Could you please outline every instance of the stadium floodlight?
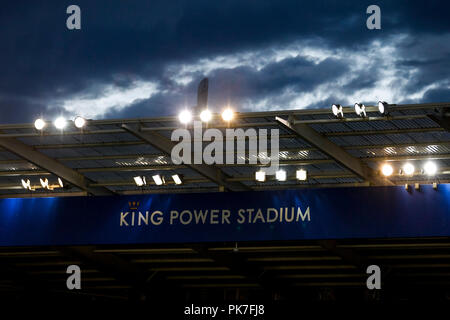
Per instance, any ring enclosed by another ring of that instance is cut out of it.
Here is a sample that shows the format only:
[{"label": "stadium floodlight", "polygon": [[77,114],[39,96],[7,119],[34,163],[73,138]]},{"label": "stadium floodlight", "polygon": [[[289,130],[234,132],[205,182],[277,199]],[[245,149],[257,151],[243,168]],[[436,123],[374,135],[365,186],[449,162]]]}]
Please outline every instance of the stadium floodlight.
[{"label": "stadium floodlight", "polygon": [[280,181],[286,181],[287,175],[286,176],[286,171],[281,169],[275,172],[277,173],[275,175],[277,180]]},{"label": "stadium floodlight", "polygon": [[404,174],[408,176],[412,176],[414,173],[415,169],[414,165],[413,165],[410,163],[406,163],[405,165],[404,163],[403,170]]},{"label": "stadium floodlight", "polygon": [[74,123],[76,127],[81,129],[82,128],[85,126],[86,122],[86,121],[83,117],[79,116],[78,116],[74,119]]},{"label": "stadium floodlight", "polygon": [[31,190],[32,190],[31,185],[31,183],[29,179],[26,180],[22,179],[21,178],[21,183],[24,189]]},{"label": "stadium floodlight", "polygon": [[134,180],[137,186],[141,187],[146,185],[146,178],[143,176],[138,176],[134,177]]},{"label": "stadium floodlight", "polygon": [[188,124],[192,119],[192,115],[190,111],[188,110],[183,110],[179,115],[179,119],[180,123],[184,124]]},{"label": "stadium floodlight", "polygon": [[393,172],[393,167],[389,164],[384,164],[381,169],[382,174],[385,176],[391,176]]},{"label": "stadium floodlight", "polygon": [[212,118],[212,113],[207,109],[203,110],[200,114],[200,120],[203,122],[209,122]]},{"label": "stadium floodlight", "polygon": [[296,178],[301,181],[306,181],[307,179],[307,171],[303,169],[300,169],[296,171]]},{"label": "stadium floodlight", "polygon": [[47,178],[42,179],[41,177],[40,179],[40,183],[42,187],[42,188],[46,189],[50,189],[49,182]]},{"label": "stadium floodlight", "polygon": [[222,118],[223,120],[228,122],[232,120],[234,117],[234,113],[232,109],[230,108],[226,108],[222,113]]},{"label": "stadium floodlight", "polygon": [[437,173],[437,167],[435,163],[431,161],[428,161],[424,166],[424,171],[426,175],[433,176]]},{"label": "stadium floodlight", "polygon": [[389,104],[387,102],[383,101],[379,101],[378,104],[378,109],[381,115],[386,116],[389,114]]},{"label": "stadium floodlight", "polygon": [[58,177],[58,183],[61,188],[65,187],[64,186],[63,180],[62,179]]},{"label": "stadium floodlight", "polygon": [[34,123],[35,128],[38,130],[43,130],[46,125],[45,121],[43,119],[39,118],[40,119],[37,119]]},{"label": "stadium floodlight", "polygon": [[265,171],[259,170],[261,171],[256,171],[255,174],[255,180],[260,182],[264,182],[266,179],[266,175]]},{"label": "stadium floodlight", "polygon": [[163,178],[159,175],[155,175],[153,176],[152,177],[152,178],[154,181],[156,185],[162,185],[163,183]]},{"label": "stadium floodlight", "polygon": [[337,104],[333,104],[332,107],[332,111],[334,116],[338,118],[342,118],[344,117],[343,112],[343,107],[341,105]]},{"label": "stadium floodlight", "polygon": [[56,128],[61,130],[64,129],[67,123],[65,118],[61,117],[58,117],[56,120],[55,118],[54,125]]},{"label": "stadium floodlight", "polygon": [[365,108],[366,109],[365,105],[360,103],[355,103],[354,107],[355,111],[356,114],[361,117],[365,117],[367,116],[366,112]]},{"label": "stadium floodlight", "polygon": [[178,185],[182,184],[182,181],[179,175],[177,174],[173,175],[172,174],[172,178],[175,184]]}]

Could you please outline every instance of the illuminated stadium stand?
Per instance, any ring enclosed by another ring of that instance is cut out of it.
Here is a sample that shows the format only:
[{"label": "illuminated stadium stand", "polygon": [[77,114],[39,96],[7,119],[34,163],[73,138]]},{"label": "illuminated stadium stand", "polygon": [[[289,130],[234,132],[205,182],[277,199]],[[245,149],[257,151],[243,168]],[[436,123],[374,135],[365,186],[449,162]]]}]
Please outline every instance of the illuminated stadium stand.
[{"label": "illuminated stadium stand", "polygon": [[[365,190],[394,190],[407,203],[409,197],[431,197],[426,202],[441,196],[431,207],[437,215],[441,230],[430,225],[420,229],[426,221],[398,233],[388,230],[364,234],[369,222],[356,223],[347,230],[320,232],[298,236],[267,235],[260,237],[255,229],[242,237],[230,232],[222,236],[220,232],[190,239],[190,235],[158,240],[147,238],[132,241],[127,233],[114,244],[114,237],[101,234],[75,242],[69,232],[65,244],[63,235],[49,239],[39,235],[26,237],[21,234],[0,237],[0,295],[18,291],[27,284],[38,284],[48,292],[64,293],[70,296],[76,293],[65,290],[65,266],[79,264],[83,273],[83,295],[108,299],[139,299],[165,290],[172,293],[174,288],[183,296],[197,297],[207,290],[211,296],[258,297],[264,293],[283,298],[307,293],[312,300],[329,299],[351,296],[354,289],[360,299],[381,299],[367,292],[365,268],[371,264],[380,265],[385,272],[382,284],[392,288],[409,286],[419,288],[432,286],[438,299],[450,293],[450,220],[448,213],[450,165],[449,103],[391,105],[387,116],[380,115],[376,106],[366,107],[367,117],[358,117],[352,107],[343,107],[344,119],[335,118],[330,109],[286,110],[263,112],[240,113],[227,125],[215,114],[208,127],[221,129],[232,128],[279,129],[280,167],[287,172],[287,181],[278,181],[271,175],[263,183],[254,179],[262,164],[246,164],[196,165],[174,165],[170,157],[172,131],[180,127],[177,117],[101,120],[88,120],[85,127],[78,129],[71,122],[62,132],[50,124],[40,133],[33,124],[0,125],[0,191],[2,214],[0,229],[4,234],[14,218],[4,211],[26,198],[66,197],[79,196],[80,209],[71,199],[64,200],[73,207],[67,211],[86,210],[90,205],[99,207],[110,199],[95,196],[123,196],[125,202],[154,197],[158,202],[173,197],[175,203],[190,199],[198,205],[195,193],[201,193],[203,198],[213,197],[218,203],[237,200],[243,202],[241,192],[266,191],[260,195],[294,197],[298,194],[312,199],[318,191],[335,198],[352,192],[354,199]],[[31,214],[39,208],[38,218],[45,215],[47,199],[23,202],[24,212]],[[437,172],[432,177],[421,170],[429,160],[437,166]],[[394,170],[388,178],[379,172],[384,163],[390,163]],[[400,169],[408,162],[415,165],[415,173],[410,176]],[[157,186],[152,179],[153,174],[167,177],[166,183]],[[298,168],[307,171],[307,179],[301,182],[295,178]],[[364,199],[359,199],[358,208],[352,215],[364,214]],[[391,290],[387,299],[407,295],[404,291]],[[146,177],[146,185],[139,188],[134,180],[136,176]],[[386,218],[386,224],[392,223],[392,227],[409,225]],[[182,178],[182,184],[175,184],[170,177],[175,174]],[[47,179],[51,190],[42,188],[40,179]],[[394,206],[386,200],[385,207]],[[36,229],[45,228],[37,222]],[[326,211],[333,214],[331,205]],[[409,212],[402,212],[404,220]],[[354,200],[350,195],[347,202]]]}]

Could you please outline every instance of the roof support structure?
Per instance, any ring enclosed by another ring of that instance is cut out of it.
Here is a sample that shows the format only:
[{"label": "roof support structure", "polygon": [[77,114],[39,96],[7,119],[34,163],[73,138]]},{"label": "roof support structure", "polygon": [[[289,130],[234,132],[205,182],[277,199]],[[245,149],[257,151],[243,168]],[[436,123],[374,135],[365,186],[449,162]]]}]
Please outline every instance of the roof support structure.
[{"label": "roof support structure", "polygon": [[[218,168],[210,165],[200,164],[184,164],[188,167],[192,169],[197,172],[203,176],[216,183],[220,186],[222,186],[231,191],[240,191],[251,190],[243,184],[236,182],[226,181],[227,175]],[[171,155],[171,151],[175,144],[171,141],[165,137],[155,132],[143,132],[142,130],[133,128],[127,125],[123,124],[122,128],[130,133],[135,136],[146,142],[168,155]],[[191,158],[194,159],[193,155]]]},{"label": "roof support structure", "polygon": [[104,187],[90,187],[89,184],[93,182],[86,178],[78,172],[43,154],[35,150],[31,147],[16,139],[10,138],[0,138],[0,146],[7,150],[45,170],[57,176],[75,186],[93,195],[112,195],[115,193]]},{"label": "roof support structure", "polygon": [[378,185],[393,184],[386,179],[381,179],[377,177],[375,172],[361,161],[361,160],[350,155],[342,148],[332,142],[307,125],[300,123],[295,123],[295,119],[291,116],[286,120],[276,116],[276,121],[278,122],[286,128],[295,133],[304,140],[321,151],[322,152],[360,177],[374,185]]}]

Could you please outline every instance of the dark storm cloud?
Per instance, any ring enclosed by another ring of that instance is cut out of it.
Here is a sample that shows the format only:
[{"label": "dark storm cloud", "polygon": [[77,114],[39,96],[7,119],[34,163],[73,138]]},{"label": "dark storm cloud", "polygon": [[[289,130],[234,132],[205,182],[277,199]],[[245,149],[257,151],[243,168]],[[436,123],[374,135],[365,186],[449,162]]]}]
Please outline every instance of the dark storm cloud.
[{"label": "dark storm cloud", "polygon": [[[406,89],[412,93],[438,80],[443,81],[450,72],[447,44],[442,41],[444,35],[450,33],[449,4],[438,1],[377,1],[382,10],[382,30],[368,31],[365,25],[367,6],[374,3],[366,1],[317,1],[70,1],[10,2],[3,4],[0,14],[0,38],[2,45],[0,52],[0,111],[4,122],[31,121],[43,108],[55,113],[65,100],[80,96],[92,98],[103,96],[105,86],[126,89],[131,87],[138,81],[157,82],[159,91],[147,99],[137,99],[126,109],[111,108],[104,116],[113,117],[129,114],[150,116],[173,112],[181,104],[192,105],[195,101],[196,84],[203,75],[201,71],[190,73],[190,82],[179,84],[167,71],[169,66],[195,65],[201,59],[244,52],[259,52],[261,60],[270,51],[277,50],[292,42],[312,40],[316,48],[332,49],[337,48],[365,54],[366,46],[375,40],[388,43],[394,34],[406,34],[411,36],[408,41],[401,44],[396,67],[405,74],[414,69],[420,77],[412,78]],[[333,76],[348,73],[352,63],[344,58],[329,57],[315,65],[301,57],[286,57],[280,61],[267,63],[260,69],[244,64],[237,66],[219,66],[210,71],[210,101],[218,104],[230,99],[252,101],[262,100],[283,102],[293,98],[285,95],[287,90],[305,92],[331,80]],[[342,93],[370,87],[381,73],[373,66],[342,86]],[[67,5],[76,4],[82,8],[82,31],[68,31],[65,26]],[[11,113],[11,105],[20,108],[21,112]],[[431,38],[424,47],[420,42]],[[308,107],[317,105],[317,100]]]}]

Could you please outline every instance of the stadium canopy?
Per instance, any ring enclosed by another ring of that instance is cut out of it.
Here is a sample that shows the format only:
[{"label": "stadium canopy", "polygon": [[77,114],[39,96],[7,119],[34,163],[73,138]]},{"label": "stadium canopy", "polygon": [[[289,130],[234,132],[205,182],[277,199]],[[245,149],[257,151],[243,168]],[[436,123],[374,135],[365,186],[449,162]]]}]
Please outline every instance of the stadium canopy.
[{"label": "stadium canopy", "polygon": [[[422,104],[390,106],[389,115],[380,115],[376,106],[366,106],[367,117],[358,117],[352,107],[343,107],[344,118],[335,118],[330,109],[284,110],[265,112],[237,113],[232,122],[224,123],[218,114],[208,123],[208,127],[224,130],[228,128],[280,129],[279,156],[281,168],[287,172],[287,181],[278,181],[272,175],[264,182],[255,181],[255,173],[263,166],[259,163],[249,165],[247,149],[245,164],[224,164],[212,166],[173,164],[169,153],[174,143],[170,141],[171,132],[182,126],[176,117],[102,120],[88,120],[84,128],[78,129],[71,123],[63,130],[56,129],[49,121],[47,127],[41,131],[36,130],[33,124],[0,124],[0,197],[23,197],[158,193],[201,192],[358,186],[444,183],[449,182],[450,168],[450,134],[446,129],[449,103]],[[432,160],[437,167],[436,175],[430,176],[423,172],[423,165]],[[415,167],[415,175],[409,176],[400,170],[406,162],[411,162]],[[386,178],[381,173],[381,165],[390,163],[394,170],[393,174]],[[307,170],[307,181],[298,181],[294,173],[299,169]],[[147,176],[147,186],[137,187],[134,176]],[[156,185],[151,177],[157,174],[168,178],[163,185]],[[40,179],[46,179],[56,188],[50,191],[41,187]],[[176,173],[182,178],[182,184],[177,185],[169,178]],[[23,187],[21,180],[30,180],[33,191]],[[58,186],[58,177],[62,180],[64,188]]]},{"label": "stadium canopy", "polygon": [[[173,130],[181,127],[177,117],[101,120],[88,120],[83,130],[69,124],[62,132],[49,123],[45,131],[37,131],[33,124],[0,125],[0,198],[55,197],[97,195],[136,195],[158,193],[170,194],[226,191],[225,196],[244,190],[277,190],[302,189],[325,188],[356,187],[406,185],[438,183],[438,192],[428,189],[420,197],[444,198],[449,187],[439,189],[439,184],[449,183],[450,167],[450,138],[448,116],[450,102],[391,106],[388,115],[380,115],[376,106],[366,106],[367,117],[356,116],[353,107],[343,107],[344,118],[336,118],[329,107],[325,109],[238,113],[228,125],[216,114],[207,127],[221,129],[234,128],[280,129],[280,165],[287,173],[287,181],[277,181],[272,175],[264,182],[255,181],[255,172],[262,168],[261,164],[207,165],[173,165],[167,151],[171,148],[170,135]],[[48,292],[55,297],[84,295],[89,298],[161,301],[217,300],[226,301],[260,297],[269,301],[285,298],[295,301],[314,300],[332,300],[333,295],[357,300],[378,299],[377,294],[366,290],[366,265],[377,264],[383,268],[383,288],[392,288],[382,293],[397,300],[416,295],[433,299],[447,299],[450,280],[450,238],[442,236],[382,238],[360,237],[356,239],[313,239],[274,241],[231,241],[200,242],[91,244],[0,246],[0,296],[11,298],[25,288],[34,300]],[[432,216],[433,212],[408,212],[389,218],[397,224],[442,228],[421,218]],[[83,272],[83,293],[66,290],[66,267],[73,264],[79,265]],[[43,200],[2,199],[4,204],[16,210],[2,212],[4,220],[16,231],[22,227],[13,218],[21,203],[36,203]],[[53,241],[53,235],[46,234],[55,220],[49,219],[24,226],[43,239]],[[163,185],[156,185],[151,177],[156,174],[167,177],[177,174],[182,178],[182,184],[177,185],[169,178]],[[361,210],[341,221],[357,228],[362,220],[352,218],[366,209],[360,205]],[[436,163],[437,173],[431,177],[421,170],[428,161]],[[43,211],[35,215],[31,212],[20,212],[21,218],[32,221],[47,214]],[[382,176],[380,169],[387,162],[395,169],[389,177]],[[408,162],[415,166],[415,173],[409,176],[399,170]],[[133,179],[137,176],[147,176],[147,185],[139,188]],[[296,180],[296,169],[307,170],[307,180]],[[330,218],[325,225],[334,227],[333,210],[324,210]],[[85,228],[101,239],[105,234],[90,226]],[[41,188],[40,179],[47,179],[53,190]],[[69,229],[75,220],[69,214],[64,225]],[[65,215],[61,212],[54,205],[52,217]],[[66,230],[53,230],[55,237],[64,236]],[[313,212],[316,225],[321,228],[320,216]],[[390,214],[384,213],[377,223],[382,223]],[[10,231],[5,239],[13,239],[16,235]],[[58,177],[63,181],[63,187],[58,187]],[[82,197],[94,201],[101,197]],[[28,240],[28,234],[21,234],[22,239]],[[206,236],[216,236],[211,230]],[[119,208],[112,213],[118,217]]]}]

